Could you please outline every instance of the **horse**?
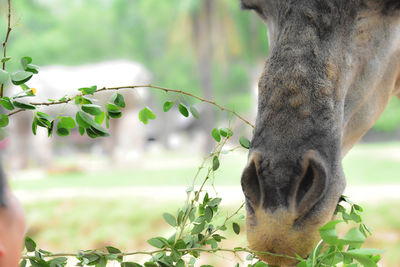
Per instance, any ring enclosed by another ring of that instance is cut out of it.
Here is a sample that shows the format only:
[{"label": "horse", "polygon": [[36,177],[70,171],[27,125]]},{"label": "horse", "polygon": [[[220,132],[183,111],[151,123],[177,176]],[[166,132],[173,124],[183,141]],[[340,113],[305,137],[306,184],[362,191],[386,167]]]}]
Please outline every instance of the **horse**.
[{"label": "horse", "polygon": [[[270,51],[258,84],[258,104],[255,128],[250,147],[247,164],[242,174],[241,183],[246,203],[246,214],[247,238],[251,249],[286,255],[307,257],[319,238],[318,229],[333,218],[335,209],[346,184],[341,161],[346,154],[373,125],[393,95],[400,97],[400,1],[393,0],[240,0],[242,8],[254,11],[267,27]],[[295,261],[282,257],[260,255],[261,259],[273,265],[292,266]]]}]

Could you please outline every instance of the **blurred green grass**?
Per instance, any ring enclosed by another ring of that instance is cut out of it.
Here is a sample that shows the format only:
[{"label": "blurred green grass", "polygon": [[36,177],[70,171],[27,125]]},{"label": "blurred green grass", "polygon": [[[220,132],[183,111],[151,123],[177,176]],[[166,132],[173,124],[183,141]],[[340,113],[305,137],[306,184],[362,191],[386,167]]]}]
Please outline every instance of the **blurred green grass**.
[{"label": "blurred green grass", "polygon": [[[21,179],[12,181],[13,189],[35,190],[53,188],[87,187],[96,188],[147,185],[153,186],[176,185],[181,185],[185,186],[190,184],[201,162],[201,157],[188,154],[170,153],[167,152],[155,155],[149,154],[144,156],[129,168],[103,169],[91,171],[81,171],[49,173],[42,179]],[[343,166],[348,185],[375,184],[391,184],[400,182],[400,143],[387,143],[383,144],[360,144],[353,148],[343,160]],[[240,177],[247,160],[247,152],[240,151],[221,156],[221,166],[215,177],[215,185],[240,185]],[[75,164],[76,162],[70,160],[70,164]],[[168,163],[162,163],[167,159]]]},{"label": "blurred green grass", "polygon": [[[26,213],[29,226],[27,234],[36,240],[40,247],[55,252],[72,252],[82,249],[88,249],[101,248],[108,245],[114,246],[126,251],[149,250],[153,249],[145,241],[156,236],[162,236],[169,237],[173,230],[162,218],[162,212],[169,212],[174,214],[181,203],[168,201],[154,201],[134,199],[112,200],[102,199],[86,199],[85,198],[47,201],[25,204]],[[362,217],[365,223],[373,229],[373,236],[368,238],[364,247],[377,248],[382,248],[387,250],[383,257],[384,267],[399,267],[400,259],[400,220],[398,213],[400,201],[375,204],[362,203],[364,210]],[[246,246],[244,220],[238,220],[239,214],[235,221],[239,222],[243,233],[236,236],[230,228],[222,234],[228,238],[221,246],[231,248],[238,246]],[[212,263],[216,266],[234,266],[233,255],[227,255],[223,257],[217,256],[207,256],[207,263]],[[232,213],[237,207],[223,204],[221,216]],[[344,234],[351,226],[342,226],[339,232]],[[243,209],[240,214],[244,213]]]},{"label": "blurred green grass", "polygon": [[[104,199],[100,195],[96,198],[76,198],[39,201],[24,203],[29,229],[27,234],[36,240],[41,248],[56,252],[73,252],[79,249],[93,249],[111,245],[127,251],[152,249],[145,240],[160,235],[168,237],[172,230],[162,219],[162,212],[174,213],[183,204],[176,200],[163,200],[151,197],[139,199],[132,197],[126,197],[119,199]],[[40,189],[61,188],[67,187],[72,188],[86,187],[97,188],[146,185],[150,186],[177,185],[189,185],[202,158],[193,156],[189,159],[188,155],[176,153],[164,153],[159,155],[147,155],[130,169],[102,170],[101,171],[49,174],[43,179],[24,179],[13,181],[11,186],[15,189],[36,191]],[[363,185],[393,184],[400,182],[400,143],[391,143],[387,144],[361,144],[356,146],[345,158],[343,163],[348,185]],[[365,247],[381,248],[389,250],[384,254],[383,266],[388,267],[400,266],[400,201],[377,203],[361,203],[365,210],[363,218],[367,225],[374,229],[373,235],[367,242]],[[227,185],[240,185],[240,174],[246,162],[246,152],[236,152],[228,155],[223,155],[221,159],[221,169],[217,172],[214,182],[218,192],[218,186]],[[236,261],[231,254],[221,256],[207,256],[204,262],[216,266],[233,266]],[[246,238],[244,234],[236,235],[230,230],[225,234],[229,239],[222,245],[225,247],[246,246]],[[231,203],[223,203],[224,207],[223,214],[235,210]],[[75,164],[74,159],[62,160],[64,164]],[[241,226],[244,232],[244,221],[240,221]]]}]

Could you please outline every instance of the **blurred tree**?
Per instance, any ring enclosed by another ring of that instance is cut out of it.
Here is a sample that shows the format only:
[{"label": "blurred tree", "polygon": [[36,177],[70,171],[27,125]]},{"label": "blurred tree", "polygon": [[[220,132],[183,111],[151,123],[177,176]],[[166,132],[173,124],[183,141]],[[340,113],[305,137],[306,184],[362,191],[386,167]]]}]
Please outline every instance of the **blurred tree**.
[{"label": "blurred tree", "polygon": [[[197,94],[204,92],[203,96],[213,98],[220,103],[241,112],[251,112],[253,100],[250,94],[250,88],[259,74],[254,66],[261,65],[267,56],[268,42],[264,25],[250,13],[241,11],[237,0],[171,0],[165,1],[153,0],[14,0],[12,24],[14,28],[9,45],[9,54],[17,58],[26,55],[32,55],[37,65],[57,64],[74,65],[116,58],[125,58],[140,62],[153,72],[154,83],[169,87],[184,89]],[[391,130],[398,127],[399,123],[395,114],[400,107],[400,101],[393,100],[374,129]],[[0,20],[0,36],[4,36],[4,20]],[[0,8],[4,11],[6,1],[0,1]],[[12,60],[10,66],[19,64],[18,60]],[[163,99],[163,93],[156,96]]]}]

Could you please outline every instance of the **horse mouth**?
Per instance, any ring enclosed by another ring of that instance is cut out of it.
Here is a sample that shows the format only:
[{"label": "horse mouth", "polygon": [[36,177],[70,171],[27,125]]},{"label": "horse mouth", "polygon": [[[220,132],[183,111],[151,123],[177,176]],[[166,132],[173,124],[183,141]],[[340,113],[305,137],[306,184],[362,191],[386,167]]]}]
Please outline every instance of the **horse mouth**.
[{"label": "horse mouth", "polygon": [[297,255],[303,258],[307,258],[318,241],[320,239],[318,229],[333,217],[327,214],[303,217],[301,221],[296,221],[296,215],[283,208],[280,208],[272,213],[264,211],[263,209],[256,209],[253,215],[248,215],[247,222],[247,236],[250,248],[261,253],[256,253],[259,258],[271,265],[278,266],[294,266],[299,262]]}]

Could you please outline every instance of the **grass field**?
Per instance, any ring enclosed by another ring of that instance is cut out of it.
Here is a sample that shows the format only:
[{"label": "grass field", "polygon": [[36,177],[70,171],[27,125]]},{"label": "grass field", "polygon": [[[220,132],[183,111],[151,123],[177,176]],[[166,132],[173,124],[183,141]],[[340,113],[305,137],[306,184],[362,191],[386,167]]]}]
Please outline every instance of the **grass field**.
[{"label": "grass field", "polygon": [[[163,212],[174,212],[181,205],[178,201],[157,199],[157,195],[144,199],[137,199],[133,197],[117,199],[104,199],[100,194],[97,198],[72,198],[24,203],[29,227],[28,235],[32,236],[42,248],[57,252],[74,251],[81,249],[91,249],[112,245],[127,251],[149,249],[146,240],[157,235],[170,236],[171,230],[161,217]],[[133,186],[189,185],[201,161],[201,157],[191,157],[176,153],[166,153],[158,155],[150,154],[145,156],[131,168],[121,168],[110,170],[103,168],[104,162],[94,159],[85,161],[87,169],[74,168],[75,172],[49,172],[44,179],[21,178],[12,182],[13,189],[38,192],[42,189],[61,188],[103,188]],[[348,185],[371,185],[400,183],[400,142],[389,144],[378,144],[358,145],[345,158],[343,163]],[[384,267],[400,266],[400,202],[394,202],[373,203],[363,204],[365,222],[374,229],[374,234],[367,243],[366,247],[383,248],[388,250],[384,257]],[[223,185],[240,185],[240,174],[246,162],[246,153],[241,151],[226,155],[221,158],[221,167],[214,180],[216,187]],[[202,264],[215,264],[215,266],[234,266],[236,260],[232,255],[208,256]],[[246,246],[245,236],[242,232],[239,236],[227,231],[228,240],[223,247]],[[64,167],[76,166],[76,159],[61,159]],[[232,204],[226,202],[227,210],[234,210]],[[243,228],[244,222],[240,221]]]},{"label": "grass field", "polygon": [[[77,199],[61,200],[33,203],[25,205],[29,227],[28,235],[34,238],[41,248],[56,252],[73,252],[79,249],[88,249],[101,248],[107,245],[112,245],[126,251],[149,250],[153,249],[146,242],[149,238],[157,236],[170,236],[172,229],[162,218],[162,212],[169,212],[174,213],[181,203],[174,202],[164,203],[145,202],[133,199],[116,200],[86,199]],[[366,242],[365,247],[387,249],[383,259],[384,267],[400,267],[400,217],[398,213],[400,202],[394,203],[383,203],[372,205],[363,204],[364,214],[363,218],[367,225],[374,229],[373,234]],[[223,267],[233,266],[237,260],[232,254],[227,254],[222,257],[207,255],[205,263]],[[238,237],[230,230],[223,234],[229,239],[221,245],[226,248],[232,248],[238,246],[246,246],[245,235],[243,231]],[[223,214],[231,212],[235,207],[225,206],[223,210]],[[244,221],[236,219],[244,232]],[[341,227],[343,232],[350,227]]]},{"label": "grass field", "polygon": [[[31,179],[27,176],[12,182],[13,188],[18,189],[35,190],[49,188],[84,187],[114,187],[144,185],[158,186],[171,185],[189,185],[196,171],[202,160],[200,156],[168,152],[160,154],[151,154],[145,155],[137,162],[128,168],[106,169],[103,161],[89,160],[82,168],[75,166],[77,162],[70,159],[61,159],[63,166],[67,170],[72,166],[74,171],[50,173],[44,175],[45,179]],[[375,184],[385,184],[400,183],[400,143],[390,143],[386,144],[364,144],[356,146],[343,160],[343,166],[348,185]],[[227,155],[223,155],[221,159],[221,166],[217,173],[215,180],[215,185],[240,185],[241,172],[246,164],[247,156],[245,151],[237,151]]]}]

